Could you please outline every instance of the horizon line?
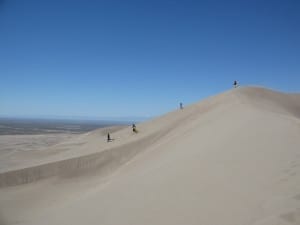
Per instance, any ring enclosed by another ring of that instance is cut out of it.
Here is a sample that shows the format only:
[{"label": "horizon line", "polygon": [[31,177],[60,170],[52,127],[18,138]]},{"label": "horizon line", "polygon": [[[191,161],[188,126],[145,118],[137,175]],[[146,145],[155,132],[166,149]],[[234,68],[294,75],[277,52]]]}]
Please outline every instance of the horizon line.
[{"label": "horizon line", "polygon": [[147,116],[149,117],[143,116],[132,116],[116,117],[118,116],[113,117],[109,117],[103,116],[105,117],[85,116],[65,116],[41,115],[37,116],[29,115],[25,116],[15,115],[0,115],[0,119],[35,119],[56,120],[79,120],[94,121],[113,122],[132,122],[130,121],[138,122],[147,120],[152,118],[155,116]]}]

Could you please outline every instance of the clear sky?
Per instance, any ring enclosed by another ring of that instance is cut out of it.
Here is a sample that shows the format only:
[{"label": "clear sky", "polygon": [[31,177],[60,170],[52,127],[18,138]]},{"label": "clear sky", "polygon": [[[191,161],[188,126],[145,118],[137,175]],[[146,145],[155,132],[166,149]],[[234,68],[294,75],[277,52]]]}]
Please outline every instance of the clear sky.
[{"label": "clear sky", "polygon": [[0,116],[36,117],[47,116],[78,116],[96,118],[139,116],[143,117],[159,115],[177,108],[180,102],[188,104],[198,101],[208,96],[217,94],[231,88],[233,80],[238,80],[241,85],[259,85],[283,91],[300,92],[300,0],[294,0],[200,0],[196,1],[184,0],[180,1],[148,0],[131,1],[99,0],[0,0]]}]

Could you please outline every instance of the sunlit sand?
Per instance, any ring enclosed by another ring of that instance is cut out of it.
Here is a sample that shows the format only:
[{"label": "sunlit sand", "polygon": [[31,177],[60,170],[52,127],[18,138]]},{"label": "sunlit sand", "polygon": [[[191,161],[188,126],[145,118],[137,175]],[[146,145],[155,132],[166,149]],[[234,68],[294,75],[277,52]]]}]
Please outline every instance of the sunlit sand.
[{"label": "sunlit sand", "polygon": [[[41,151],[35,150],[15,153],[11,158],[0,157],[0,224],[28,224],[35,225],[50,224],[152,225],[239,225],[295,225],[300,224],[300,94],[286,94],[258,87],[240,87],[206,99],[198,103],[177,110],[147,122],[137,124],[138,133],[133,133],[131,126],[120,129],[110,130],[102,129],[79,135]],[[106,142],[108,131],[114,141]]]}]

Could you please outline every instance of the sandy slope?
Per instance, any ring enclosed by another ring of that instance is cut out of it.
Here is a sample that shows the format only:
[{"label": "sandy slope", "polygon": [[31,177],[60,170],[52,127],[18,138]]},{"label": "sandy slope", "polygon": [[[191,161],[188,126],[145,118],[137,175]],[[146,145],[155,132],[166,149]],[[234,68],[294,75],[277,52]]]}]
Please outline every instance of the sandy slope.
[{"label": "sandy slope", "polygon": [[110,127],[101,128],[95,131],[82,134],[69,134],[65,133],[53,134],[29,135],[0,135],[0,173],[34,166],[35,165],[44,164],[48,161],[53,162],[64,159],[94,152],[97,152],[99,148],[98,144],[103,146],[105,142],[102,141],[106,138],[107,132],[113,133],[126,127],[124,126],[114,126]]},{"label": "sandy slope", "polygon": [[[138,125],[139,133],[134,136],[129,128],[114,132],[115,142],[105,143],[105,137],[100,138],[98,133],[87,134],[85,147],[63,150],[58,149],[36,156],[30,167],[28,162],[16,172],[8,168],[0,177],[2,187],[0,191],[0,224],[109,224],[113,225],[124,224],[143,224],[180,225],[184,224],[229,225],[257,225],[300,224],[300,97],[296,94],[285,94],[261,88],[248,87],[235,89],[205,100],[181,110],[175,111],[154,120]],[[6,185],[29,183],[10,187]]]}]

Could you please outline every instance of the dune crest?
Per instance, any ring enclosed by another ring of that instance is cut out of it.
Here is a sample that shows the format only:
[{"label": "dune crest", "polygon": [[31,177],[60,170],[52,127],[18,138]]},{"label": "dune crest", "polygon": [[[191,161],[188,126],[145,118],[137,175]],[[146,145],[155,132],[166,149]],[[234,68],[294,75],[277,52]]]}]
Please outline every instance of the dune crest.
[{"label": "dune crest", "polygon": [[193,105],[187,107],[183,110],[177,110],[140,125],[139,126],[143,133],[136,136],[132,135],[130,128],[112,134],[116,137],[116,142],[109,145],[108,146],[104,140],[106,136],[105,129],[100,129],[96,131],[81,135],[80,142],[73,140],[55,147],[43,152],[34,152],[29,161],[22,166],[22,158],[20,159],[19,168],[9,167],[0,170],[0,187],[22,184],[32,182],[53,176],[73,176],[81,174],[85,171],[96,170],[101,173],[108,173],[115,170],[119,166],[126,162],[139,153],[143,151],[154,143],[160,141],[164,141],[165,137],[173,133],[177,136],[181,136],[184,132],[185,127],[195,126],[195,122],[207,114],[212,114],[218,111],[235,111],[235,108],[242,105],[251,106],[260,110],[264,110],[270,113],[277,113],[288,116],[293,116],[300,119],[300,99],[298,95],[286,94],[259,87],[240,87],[216,96],[211,97]]},{"label": "dune crest", "polygon": [[[172,112],[152,120],[136,125],[140,133],[134,134],[130,127],[111,133],[115,141],[107,143],[105,134],[101,136],[99,130],[80,137],[76,143],[85,143],[79,146],[69,143],[41,153],[32,160],[32,164],[26,162],[18,168],[8,169],[0,174],[0,206],[6,216],[7,224],[100,224],[104,225],[133,224],[159,224],[163,225],[200,224],[212,225],[219,224],[244,224],[251,225],[300,224],[299,212],[300,204],[299,195],[300,175],[300,98],[298,94],[287,94],[259,87],[240,87],[206,99],[200,102]],[[25,210],[17,204],[18,200],[17,196],[26,196],[28,205],[37,192],[41,196],[63,196],[76,191],[77,197],[58,201],[51,207],[41,200],[30,208]],[[106,176],[106,184],[86,183],[93,190],[74,186],[71,177],[84,184],[83,178],[91,175],[95,181]],[[52,177],[58,177],[64,184],[51,183],[53,190],[49,190],[40,182],[30,183]],[[19,185],[12,190],[9,186]]]}]

